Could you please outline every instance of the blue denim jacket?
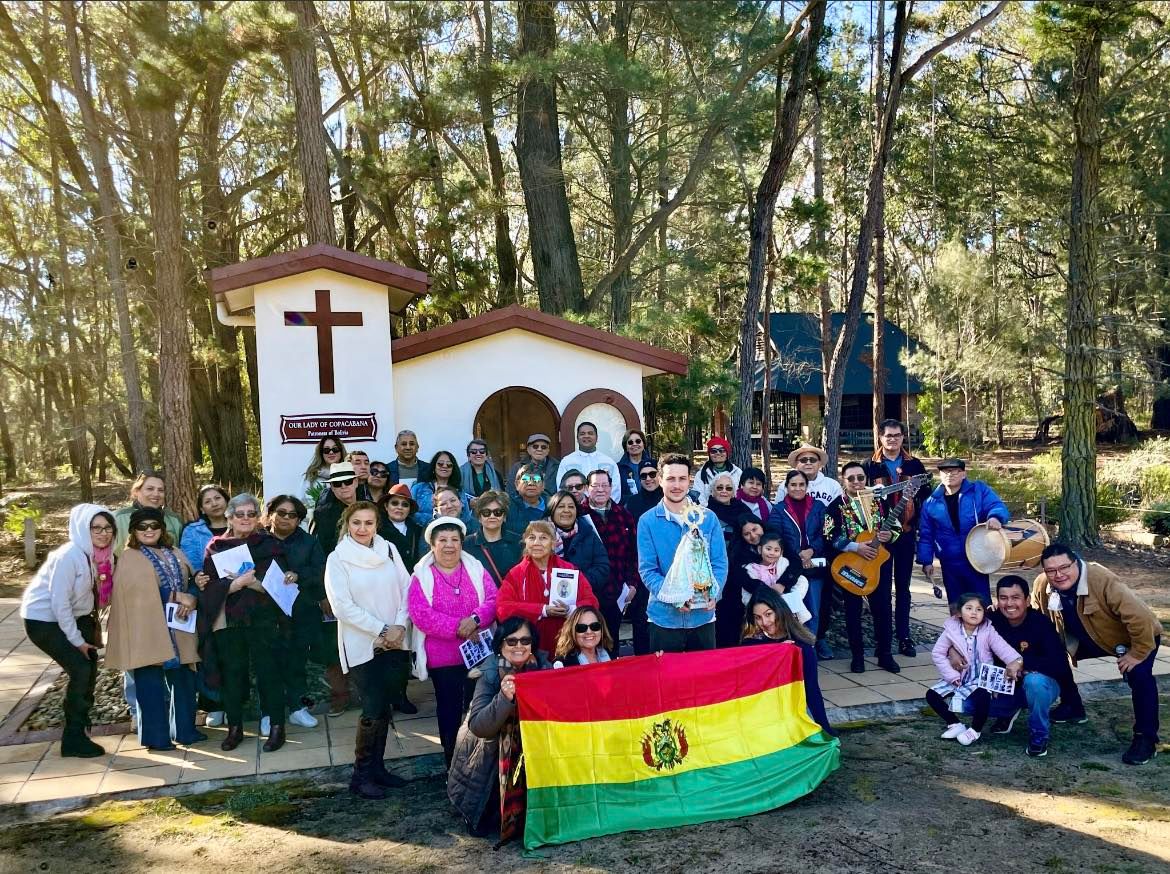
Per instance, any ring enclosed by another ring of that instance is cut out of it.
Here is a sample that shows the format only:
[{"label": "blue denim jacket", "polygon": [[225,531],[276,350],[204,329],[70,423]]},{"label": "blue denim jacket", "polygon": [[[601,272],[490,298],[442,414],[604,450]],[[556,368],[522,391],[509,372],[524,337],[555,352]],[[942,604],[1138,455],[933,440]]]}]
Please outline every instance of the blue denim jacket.
[{"label": "blue denim jacket", "polygon": [[[684,527],[668,517],[665,505],[660,503],[642,515],[639,521],[637,538],[639,570],[642,580],[650,594],[647,612],[649,621],[662,628],[698,628],[715,620],[715,610],[701,610],[681,611],[675,607],[657,600],[657,594],[661,589],[684,533]],[[721,590],[726,581],[728,570],[726,547],[720,523],[714,513],[706,511],[699,529],[708,543],[713,572]]]}]

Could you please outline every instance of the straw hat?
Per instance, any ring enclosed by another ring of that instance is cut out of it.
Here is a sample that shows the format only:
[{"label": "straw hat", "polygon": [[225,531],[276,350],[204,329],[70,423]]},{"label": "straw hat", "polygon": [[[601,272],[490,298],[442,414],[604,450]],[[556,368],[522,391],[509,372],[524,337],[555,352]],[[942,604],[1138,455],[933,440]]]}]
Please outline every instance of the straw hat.
[{"label": "straw hat", "polygon": [[796,469],[797,465],[797,459],[803,455],[811,452],[817,455],[820,461],[822,467],[828,464],[828,454],[822,449],[806,443],[802,443],[799,447],[789,454],[788,459],[789,468]]}]

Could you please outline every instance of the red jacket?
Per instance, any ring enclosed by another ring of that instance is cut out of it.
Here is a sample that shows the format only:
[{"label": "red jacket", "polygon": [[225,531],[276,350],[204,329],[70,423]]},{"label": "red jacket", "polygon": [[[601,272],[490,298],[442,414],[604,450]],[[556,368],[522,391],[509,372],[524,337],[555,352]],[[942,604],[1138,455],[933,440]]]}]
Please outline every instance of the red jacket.
[{"label": "red jacket", "polygon": [[[533,623],[537,628],[540,649],[550,653],[555,650],[557,636],[565,620],[561,617],[540,618],[542,610],[550,601],[544,593],[545,587],[529,581],[529,568],[539,574],[529,557],[525,556],[520,563],[507,573],[497,595],[496,608],[497,618],[501,621],[513,616],[521,616]],[[599,603],[588,580],[582,572],[578,582],[577,605],[598,608]],[[548,570],[559,568],[577,569],[574,565],[554,555],[549,558]]]}]

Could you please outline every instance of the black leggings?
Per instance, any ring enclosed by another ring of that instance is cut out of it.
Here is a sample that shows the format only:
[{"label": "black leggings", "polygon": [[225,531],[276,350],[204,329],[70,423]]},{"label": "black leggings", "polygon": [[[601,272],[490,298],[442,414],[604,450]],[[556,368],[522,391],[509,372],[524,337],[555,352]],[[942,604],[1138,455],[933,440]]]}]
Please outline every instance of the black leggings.
[{"label": "black leggings", "polygon": [[[986,689],[978,688],[973,691],[967,699],[972,705],[974,712],[971,726],[976,732],[981,732],[987,720],[990,708],[991,699],[990,694]],[[960,722],[959,718],[950,708],[947,701],[937,692],[932,689],[926,693],[926,701],[938,716],[949,726]]]}]

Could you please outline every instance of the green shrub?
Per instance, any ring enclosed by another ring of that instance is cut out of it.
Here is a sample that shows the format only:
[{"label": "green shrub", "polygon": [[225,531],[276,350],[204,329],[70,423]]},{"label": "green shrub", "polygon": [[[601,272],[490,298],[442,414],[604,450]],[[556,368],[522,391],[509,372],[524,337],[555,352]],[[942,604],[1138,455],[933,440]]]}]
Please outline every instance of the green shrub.
[{"label": "green shrub", "polygon": [[1145,530],[1153,534],[1166,536],[1170,536],[1170,500],[1157,503],[1141,516],[1142,525]]},{"label": "green shrub", "polygon": [[1100,470],[1099,481],[1115,487],[1123,506],[1149,506],[1158,501],[1170,499],[1170,438],[1155,438],[1142,443],[1130,452],[1106,460]]},{"label": "green shrub", "polygon": [[1150,508],[1157,504],[1170,502],[1170,464],[1155,464],[1142,471],[1140,481],[1142,503]]},{"label": "green shrub", "polygon": [[40,508],[30,501],[25,506],[15,505],[5,510],[3,528],[17,537],[23,536],[24,520],[29,517],[38,523],[42,516]]},{"label": "green shrub", "polygon": [[[1114,525],[1126,520],[1133,512],[1123,507],[1121,494],[1116,486],[1108,483],[1098,482],[1097,491],[1097,521],[1100,526]],[[1062,517],[1063,508],[1061,494],[1057,493],[1050,498],[1048,506],[1049,516],[1059,522]]]}]

